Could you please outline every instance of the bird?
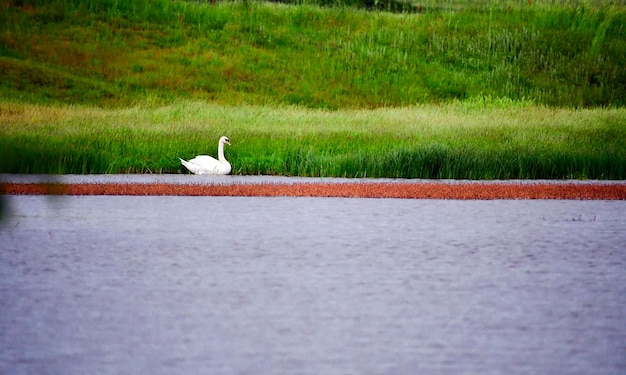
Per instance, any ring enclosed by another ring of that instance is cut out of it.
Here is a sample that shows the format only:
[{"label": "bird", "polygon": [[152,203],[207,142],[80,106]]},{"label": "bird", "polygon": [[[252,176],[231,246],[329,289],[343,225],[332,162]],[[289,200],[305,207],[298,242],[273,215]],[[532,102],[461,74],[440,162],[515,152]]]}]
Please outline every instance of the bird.
[{"label": "bird", "polygon": [[181,164],[194,174],[201,175],[228,175],[231,171],[231,166],[224,156],[224,144],[231,145],[229,138],[225,136],[219,138],[218,147],[218,160],[208,155],[200,155],[187,161],[179,157]]}]

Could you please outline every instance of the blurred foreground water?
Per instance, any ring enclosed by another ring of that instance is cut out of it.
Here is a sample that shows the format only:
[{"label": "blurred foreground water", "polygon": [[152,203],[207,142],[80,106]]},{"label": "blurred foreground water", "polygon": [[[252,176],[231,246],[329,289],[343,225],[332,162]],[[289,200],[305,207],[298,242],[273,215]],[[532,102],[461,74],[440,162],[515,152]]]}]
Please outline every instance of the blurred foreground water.
[{"label": "blurred foreground water", "polygon": [[7,212],[0,226],[0,374],[60,373],[67,374],[172,373],[243,374],[407,374],[496,373],[519,374],[626,374],[626,201],[462,201],[375,199],[298,198],[47,196],[4,196]]}]

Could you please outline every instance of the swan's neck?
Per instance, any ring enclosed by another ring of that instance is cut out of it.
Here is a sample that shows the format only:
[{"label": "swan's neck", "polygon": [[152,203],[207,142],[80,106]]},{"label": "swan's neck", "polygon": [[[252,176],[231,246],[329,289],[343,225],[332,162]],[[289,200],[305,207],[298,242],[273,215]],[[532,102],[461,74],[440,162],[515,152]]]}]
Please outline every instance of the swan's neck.
[{"label": "swan's neck", "polygon": [[219,142],[218,147],[218,160],[222,163],[228,162],[226,161],[224,154],[224,144],[223,142]]}]

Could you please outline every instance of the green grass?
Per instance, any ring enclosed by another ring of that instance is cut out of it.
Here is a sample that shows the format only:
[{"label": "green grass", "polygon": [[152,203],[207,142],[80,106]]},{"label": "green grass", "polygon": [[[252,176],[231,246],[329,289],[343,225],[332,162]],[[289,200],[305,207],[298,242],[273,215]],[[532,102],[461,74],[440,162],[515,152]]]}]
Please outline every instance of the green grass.
[{"label": "green grass", "polygon": [[[0,0],[0,173],[183,173],[177,157],[189,158],[199,154],[215,154],[218,136],[227,134],[234,143],[226,152],[235,173],[316,176],[492,179],[527,178],[576,178],[625,179],[626,169],[626,8],[624,1],[492,0],[431,0],[402,3],[403,13],[367,10],[369,1],[294,1],[297,6],[250,1],[212,3],[193,1],[147,0]],[[375,9],[397,9],[393,0],[375,2]]]},{"label": "green grass", "polygon": [[229,105],[295,105],[313,108],[381,108],[462,100],[483,95],[567,107],[624,106],[626,96],[626,8],[621,1],[570,1],[534,0],[530,6],[527,1],[420,1],[422,13],[390,13],[337,6],[287,5],[249,1],[219,3],[161,0],[86,0],[19,1],[3,0],[0,13],[0,96],[41,103],[68,102],[102,106],[124,106],[143,101],[148,94],[165,102],[181,97]]},{"label": "green grass", "polygon": [[557,109],[497,100],[488,97],[478,100],[392,109],[330,111],[295,107],[244,106],[230,107],[196,101],[179,101],[164,107],[148,103],[128,108],[106,109],[93,107],[36,105],[8,102],[0,103],[0,172],[17,173],[184,173],[177,157],[189,158],[199,154],[215,154],[219,135],[228,135],[234,145],[225,151],[235,174],[268,174],[314,176],[490,179],[539,178],[558,179],[567,178],[624,179],[626,172],[626,109]]}]

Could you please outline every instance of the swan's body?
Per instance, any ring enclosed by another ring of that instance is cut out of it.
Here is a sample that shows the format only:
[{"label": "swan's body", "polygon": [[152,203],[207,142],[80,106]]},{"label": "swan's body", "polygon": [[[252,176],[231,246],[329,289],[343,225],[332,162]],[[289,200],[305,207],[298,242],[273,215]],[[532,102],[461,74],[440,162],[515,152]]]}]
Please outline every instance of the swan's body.
[{"label": "swan's body", "polygon": [[200,155],[188,161],[179,158],[183,166],[185,166],[188,170],[194,174],[203,175],[225,175],[231,173],[231,166],[224,156],[224,144],[228,144],[230,147],[230,140],[226,137],[222,136],[219,140],[218,145],[218,160],[208,155]]}]

